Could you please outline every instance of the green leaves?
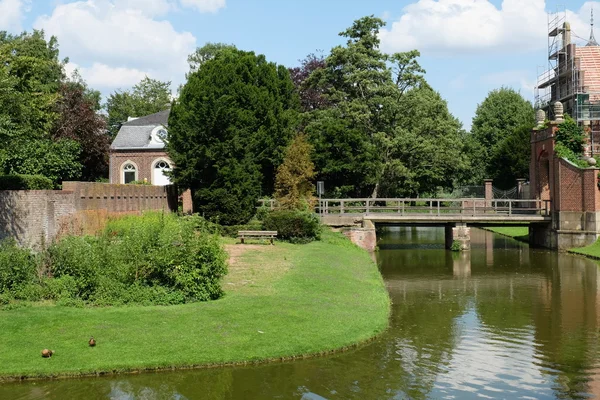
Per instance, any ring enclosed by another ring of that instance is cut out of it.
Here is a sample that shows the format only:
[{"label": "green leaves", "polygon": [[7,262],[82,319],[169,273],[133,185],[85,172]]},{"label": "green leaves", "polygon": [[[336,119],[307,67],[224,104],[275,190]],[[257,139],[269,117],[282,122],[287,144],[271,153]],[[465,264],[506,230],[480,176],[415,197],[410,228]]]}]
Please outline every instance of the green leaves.
[{"label": "green leaves", "polygon": [[[474,171],[481,171],[473,176],[472,183],[479,184],[485,178],[498,178],[512,181],[511,187],[515,184],[514,179],[528,177],[528,170],[525,176],[504,176],[506,170],[499,170],[498,160],[504,157],[504,153],[507,145],[501,145],[504,139],[511,135],[522,126],[534,127],[534,109],[530,102],[526,101],[520,94],[512,89],[503,87],[490,92],[484,101],[478,106],[471,130],[474,147],[478,148],[480,153],[474,155]],[[522,150],[519,154],[521,158],[529,156]],[[520,175],[526,172],[521,169]],[[529,145],[529,137],[525,143]],[[521,143],[518,148],[522,148]]]},{"label": "green leaves", "polygon": [[178,101],[173,107],[169,123],[170,130],[169,153],[176,166],[173,178],[178,185],[193,189],[196,209],[207,217],[223,224],[237,224],[246,222],[255,213],[255,201],[263,194],[269,195],[273,193],[276,167],[283,161],[283,153],[292,135],[299,103],[287,70],[266,61],[264,56],[229,48],[225,51],[219,51],[201,64],[196,72],[191,73]]},{"label": "green leaves", "polygon": [[110,95],[105,105],[108,116],[108,128],[110,136],[114,138],[123,124],[128,121],[128,117],[141,117],[162,111],[169,107],[171,102],[171,82],[164,82],[146,77],[129,91],[117,91]]}]

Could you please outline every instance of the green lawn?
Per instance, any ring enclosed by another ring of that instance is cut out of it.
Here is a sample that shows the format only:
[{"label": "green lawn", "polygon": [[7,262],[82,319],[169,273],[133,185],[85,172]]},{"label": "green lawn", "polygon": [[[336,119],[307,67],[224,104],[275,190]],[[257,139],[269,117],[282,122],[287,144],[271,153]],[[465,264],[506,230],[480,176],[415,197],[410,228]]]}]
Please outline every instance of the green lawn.
[{"label": "green lawn", "polygon": [[[43,377],[234,363],[286,358],[321,353],[363,342],[387,329],[390,305],[389,299],[377,267],[367,253],[351,244],[339,234],[325,232],[322,241],[304,245],[282,244],[247,246],[227,244],[233,258],[229,274],[224,278],[225,297],[218,301],[168,307],[72,308],[49,305],[38,305],[0,311],[0,380],[24,377]],[[40,356],[43,348],[55,350],[55,356],[46,360]],[[93,334],[98,344],[93,348],[88,347],[88,340]]]},{"label": "green lawn", "polygon": [[529,235],[528,226],[522,226],[517,227],[487,227],[484,229],[493,232],[506,236],[511,237],[519,241],[526,242],[526,244],[529,240]]},{"label": "green lawn", "polygon": [[598,241],[593,244],[587,247],[570,249],[569,252],[571,253],[578,254],[597,259],[600,259],[600,241]]}]

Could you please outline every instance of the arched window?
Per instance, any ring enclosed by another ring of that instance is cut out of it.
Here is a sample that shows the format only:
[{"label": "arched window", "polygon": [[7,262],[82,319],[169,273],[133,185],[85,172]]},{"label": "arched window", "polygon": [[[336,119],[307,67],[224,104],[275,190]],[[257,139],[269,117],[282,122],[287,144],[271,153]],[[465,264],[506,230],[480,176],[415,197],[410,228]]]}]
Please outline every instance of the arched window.
[{"label": "arched window", "polygon": [[170,169],[170,167],[168,163],[164,161],[159,161],[155,166],[156,169]]},{"label": "arched window", "polygon": [[137,180],[137,169],[135,165],[131,163],[128,163],[123,166],[123,182],[124,184],[128,184]]},{"label": "arched window", "polygon": [[159,186],[169,185],[171,183],[169,177],[164,173],[171,171],[172,168],[168,161],[164,159],[155,160],[152,175],[152,184]]}]

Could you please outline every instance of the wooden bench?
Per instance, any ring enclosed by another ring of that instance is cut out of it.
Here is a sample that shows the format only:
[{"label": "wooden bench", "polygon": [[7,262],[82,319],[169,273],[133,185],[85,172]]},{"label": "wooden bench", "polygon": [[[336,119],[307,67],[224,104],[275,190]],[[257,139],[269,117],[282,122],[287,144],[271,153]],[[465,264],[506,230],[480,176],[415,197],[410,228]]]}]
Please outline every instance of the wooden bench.
[{"label": "wooden bench", "polygon": [[244,244],[246,239],[269,239],[271,244],[274,244],[274,240],[277,235],[278,231],[238,231],[238,239],[240,239],[242,244]]}]

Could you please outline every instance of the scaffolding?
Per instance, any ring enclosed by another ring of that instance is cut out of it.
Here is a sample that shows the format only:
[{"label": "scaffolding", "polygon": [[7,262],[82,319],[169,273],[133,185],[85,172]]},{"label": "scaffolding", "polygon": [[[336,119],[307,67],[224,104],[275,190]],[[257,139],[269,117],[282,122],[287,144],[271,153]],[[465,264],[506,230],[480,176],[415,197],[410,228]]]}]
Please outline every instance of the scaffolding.
[{"label": "scaffolding", "polygon": [[[591,82],[586,82],[586,72],[582,65],[582,57],[586,57],[586,65],[600,72],[600,58],[593,55],[578,54],[577,45],[571,42],[572,33],[567,17],[566,6],[559,6],[554,13],[548,13],[548,66],[542,73],[538,73],[537,85],[535,89],[535,103],[536,109],[541,109],[545,111],[550,119],[554,118],[554,103],[561,102],[564,108],[564,112],[569,114],[579,125],[583,126],[590,137],[590,150],[592,154],[600,153],[600,92],[590,92]],[[589,74],[588,80],[600,77],[593,77]],[[600,84],[592,86],[600,88]]]}]

